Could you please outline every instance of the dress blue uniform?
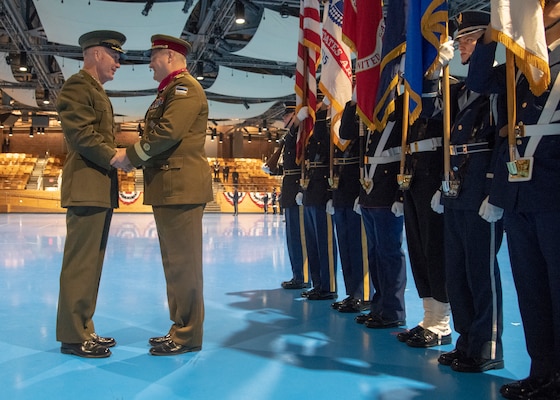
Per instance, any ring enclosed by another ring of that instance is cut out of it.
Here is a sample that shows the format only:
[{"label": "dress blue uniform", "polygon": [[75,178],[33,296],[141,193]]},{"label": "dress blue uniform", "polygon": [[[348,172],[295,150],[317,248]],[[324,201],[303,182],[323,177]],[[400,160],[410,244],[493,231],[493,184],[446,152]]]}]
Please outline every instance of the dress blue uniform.
[{"label": "dress blue uniform", "polygon": [[349,140],[344,151],[336,147],[334,161],[335,177],[338,177],[338,185],[333,190],[333,206],[335,210],[334,217],[338,247],[347,297],[344,301],[334,303],[332,307],[341,312],[359,312],[363,306],[365,302],[369,302],[371,287],[368,271],[368,257],[364,250],[367,249],[367,237],[359,214],[354,211],[354,203],[360,192],[360,147],[356,111],[356,105],[348,101],[343,112],[339,132],[341,139]]},{"label": "dress blue uniform", "polygon": [[327,109],[317,111],[313,135],[310,138],[306,151],[307,170],[309,182],[304,191],[303,203],[304,207],[304,218],[306,245],[313,286],[311,290],[302,294],[310,300],[336,299],[337,287],[336,277],[337,265],[337,248],[334,236],[333,217],[326,212],[326,204],[331,197],[331,193],[328,180],[329,176],[330,138],[326,115]]},{"label": "dress blue uniform", "polygon": [[[371,303],[371,311],[364,323],[368,328],[386,328],[402,325],[406,318],[404,294],[406,286],[406,263],[402,247],[403,239],[403,216],[395,216],[391,210],[392,204],[396,201],[402,202],[402,193],[398,189],[397,177],[401,151],[402,123],[402,97],[397,104],[398,112],[394,112],[389,119],[386,129],[382,132],[374,132],[368,131],[365,152],[365,163],[364,174],[367,190],[363,188],[360,193],[360,207],[368,239],[369,271],[376,290]],[[356,322],[363,322],[359,318]]]},{"label": "dress blue uniform", "polygon": [[[501,387],[504,396],[542,390],[555,375],[557,396],[560,391],[560,291],[560,259],[558,255],[558,228],[560,224],[560,144],[560,125],[556,118],[548,116],[558,110],[558,99],[559,89],[556,83],[560,67],[560,49],[556,41],[549,45],[549,61],[552,85],[540,96],[534,96],[524,75],[518,78],[516,83],[517,105],[517,124],[525,124],[526,136],[515,139],[519,154],[526,157],[532,155],[534,163],[531,180],[510,183],[506,163],[509,159],[507,141],[502,145],[499,153],[489,202],[504,209],[504,221],[513,276],[516,286],[528,353],[531,358],[530,378]],[[505,66],[493,67],[495,44],[479,44],[471,59],[471,66],[477,70],[476,78],[470,76],[466,83],[474,91],[506,94]]]}]

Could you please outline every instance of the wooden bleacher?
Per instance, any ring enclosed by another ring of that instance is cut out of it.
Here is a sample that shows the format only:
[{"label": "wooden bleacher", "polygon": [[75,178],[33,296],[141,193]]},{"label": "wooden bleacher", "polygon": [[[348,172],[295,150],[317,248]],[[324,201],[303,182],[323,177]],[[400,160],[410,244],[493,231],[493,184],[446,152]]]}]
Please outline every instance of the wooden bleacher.
[{"label": "wooden bleacher", "polygon": [[[219,181],[223,186],[226,191],[233,191],[232,173],[235,169],[239,174],[238,190],[246,192],[269,192],[274,188],[278,189],[281,185],[281,176],[272,176],[264,172],[261,167],[263,162],[259,159],[245,158],[237,158],[233,159],[227,158],[208,158],[209,166],[212,172],[212,176],[214,176],[214,163],[217,159],[220,165]],[[223,174],[222,176],[223,167],[227,164],[229,167],[229,182],[223,182]]]},{"label": "wooden bleacher", "polygon": [[20,153],[0,153],[0,189],[25,189],[37,161],[38,157],[30,154]]}]

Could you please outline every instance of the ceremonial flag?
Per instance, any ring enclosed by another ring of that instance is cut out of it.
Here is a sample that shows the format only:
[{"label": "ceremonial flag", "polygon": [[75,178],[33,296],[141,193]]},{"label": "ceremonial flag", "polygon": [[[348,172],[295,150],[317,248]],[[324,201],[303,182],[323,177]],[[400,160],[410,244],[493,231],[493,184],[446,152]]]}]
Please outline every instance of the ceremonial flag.
[{"label": "ceremonial flag", "polygon": [[298,54],[296,66],[296,81],[295,85],[296,99],[296,115],[303,106],[308,107],[309,116],[305,120],[301,122],[298,134],[296,152],[296,159],[299,164],[304,158],[304,152],[310,136],[312,135],[315,122],[315,114],[317,102],[317,91],[316,72],[320,61],[321,43],[321,25],[319,4],[319,0],[301,0],[300,7]]},{"label": "ceremonial flag", "polygon": [[408,107],[409,111],[409,124],[413,123],[420,115],[421,111],[422,84],[425,75],[434,71],[438,66],[438,54],[442,36],[445,32],[448,19],[447,4],[446,0],[417,0],[409,2],[408,7],[405,69],[404,74],[405,86],[409,93],[410,99]]},{"label": "ceremonial flag", "polygon": [[381,0],[344,0],[344,17],[342,29],[343,39],[356,54],[355,85],[357,105],[357,113],[369,129],[374,130],[374,112],[380,73],[382,39],[385,27],[383,19]]},{"label": "ceremonial flag", "polygon": [[386,26],[382,44],[382,57],[380,79],[375,109],[375,118],[374,122],[376,130],[381,132],[385,127],[388,118],[395,109],[395,100],[397,93],[402,57],[406,50],[406,15],[407,1],[403,0],[392,0],[388,3],[385,26]]},{"label": "ceremonial flag", "polygon": [[500,42],[515,55],[515,63],[526,77],[529,83],[531,91],[538,96],[544,92],[550,83],[550,73],[548,61],[548,55],[543,18],[543,1],[539,0],[491,0],[491,19],[492,35],[495,41]]},{"label": "ceremonial flag", "polygon": [[331,128],[334,144],[342,150],[345,150],[350,141],[341,139],[339,134],[340,122],[345,105],[351,98],[352,94],[352,74],[351,51],[347,44],[342,41],[343,8],[344,0],[329,0],[328,9],[324,13],[322,37],[321,77],[319,87],[324,95],[329,99],[331,106]]}]

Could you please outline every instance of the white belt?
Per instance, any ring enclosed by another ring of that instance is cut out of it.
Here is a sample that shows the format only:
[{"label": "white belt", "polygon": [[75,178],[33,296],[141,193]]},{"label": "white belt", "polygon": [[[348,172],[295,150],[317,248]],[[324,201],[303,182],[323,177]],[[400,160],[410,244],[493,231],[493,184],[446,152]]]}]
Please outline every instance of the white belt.
[{"label": "white belt", "polygon": [[442,137],[437,137],[439,138],[434,138],[426,139],[410,143],[407,147],[407,153],[411,154],[413,153],[429,151],[433,151],[437,150],[437,148],[442,146]]},{"label": "white belt", "polygon": [[525,125],[521,124],[516,127],[517,132],[521,137],[534,136],[539,136],[560,135],[560,123],[555,124],[545,124]]},{"label": "white belt", "polygon": [[488,142],[479,142],[477,143],[466,144],[458,145],[450,145],[450,155],[457,155],[474,153],[491,151]]},{"label": "white belt", "polygon": [[400,161],[401,147],[400,146],[396,147],[390,148],[383,151],[377,156],[365,156],[365,163],[370,165],[381,164],[386,164],[398,161]]}]

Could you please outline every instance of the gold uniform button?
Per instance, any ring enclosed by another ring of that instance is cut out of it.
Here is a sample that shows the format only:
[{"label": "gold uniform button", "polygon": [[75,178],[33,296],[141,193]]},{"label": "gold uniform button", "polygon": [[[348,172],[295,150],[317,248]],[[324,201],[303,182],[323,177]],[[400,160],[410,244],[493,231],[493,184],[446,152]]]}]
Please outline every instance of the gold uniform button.
[{"label": "gold uniform button", "polygon": [[521,145],[522,144],[522,140],[519,139],[515,142],[517,142],[517,145]]},{"label": "gold uniform button", "polygon": [[526,108],[527,106],[527,102],[523,102],[521,106],[523,107],[521,108]]},{"label": "gold uniform button", "polygon": [[458,129],[460,132],[463,128],[463,127],[461,123],[458,127]]}]

